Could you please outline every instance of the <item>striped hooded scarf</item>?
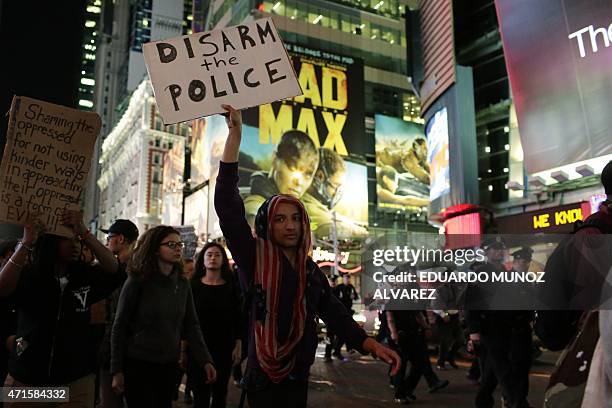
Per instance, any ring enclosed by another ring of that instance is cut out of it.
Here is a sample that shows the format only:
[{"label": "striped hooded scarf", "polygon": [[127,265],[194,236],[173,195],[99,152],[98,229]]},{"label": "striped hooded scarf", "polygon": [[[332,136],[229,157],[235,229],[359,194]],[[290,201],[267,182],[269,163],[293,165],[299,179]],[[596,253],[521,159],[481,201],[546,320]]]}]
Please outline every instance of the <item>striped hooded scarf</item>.
[{"label": "striped hooded scarf", "polygon": [[[295,356],[294,349],[303,336],[306,317],[306,299],[305,292],[307,281],[306,263],[311,246],[310,224],[307,212],[299,199],[288,195],[275,195],[261,205],[256,216],[255,223],[257,237],[255,268],[255,285],[260,285],[266,295],[266,318],[262,321],[256,320],[254,324],[256,353],[261,368],[273,382],[278,383],[288,376],[294,367],[295,363]],[[302,237],[298,245],[296,264],[296,272],[298,276],[298,285],[292,308],[293,312],[287,340],[281,345],[277,339],[278,329],[279,299],[281,284],[282,272],[281,268],[283,254],[281,248],[272,241],[272,222],[280,203],[287,203],[295,205],[301,213],[302,227]]]}]

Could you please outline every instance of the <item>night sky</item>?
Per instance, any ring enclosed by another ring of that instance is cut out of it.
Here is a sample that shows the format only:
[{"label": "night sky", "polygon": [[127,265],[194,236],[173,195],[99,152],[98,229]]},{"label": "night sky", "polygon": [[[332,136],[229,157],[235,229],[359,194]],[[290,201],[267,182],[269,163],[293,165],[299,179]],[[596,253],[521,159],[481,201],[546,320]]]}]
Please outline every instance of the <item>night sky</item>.
[{"label": "night sky", "polygon": [[[80,64],[86,0],[0,0],[0,152],[4,151],[9,110],[13,95],[27,96],[71,107],[76,107],[78,83],[80,79]],[[5,224],[0,224],[0,238],[21,237],[21,227]]]},{"label": "night sky", "polygon": [[2,67],[0,77],[0,109],[2,120],[0,130],[0,149],[4,149],[8,116],[4,116],[9,110],[13,95],[27,96],[71,107],[76,107],[78,82],[79,82],[82,41],[86,0],[64,0],[56,1],[34,0],[0,0],[0,62]]}]

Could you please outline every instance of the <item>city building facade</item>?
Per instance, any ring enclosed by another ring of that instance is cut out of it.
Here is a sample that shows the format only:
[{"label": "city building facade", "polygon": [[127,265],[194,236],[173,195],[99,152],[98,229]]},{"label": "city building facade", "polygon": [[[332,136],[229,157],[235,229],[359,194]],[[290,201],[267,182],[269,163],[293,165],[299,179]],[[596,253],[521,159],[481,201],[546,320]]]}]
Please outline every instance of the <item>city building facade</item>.
[{"label": "city building facade", "polygon": [[162,195],[163,169],[165,157],[175,144],[182,142],[189,133],[189,125],[180,124],[164,127],[157,110],[152,88],[148,80],[143,80],[131,96],[127,108],[117,124],[105,139],[102,147],[100,161],[101,173],[97,182],[100,190],[99,225],[104,227],[109,225],[118,218],[130,219],[144,232],[151,226],[162,224]]},{"label": "city building facade", "polygon": [[95,22],[93,35],[96,39],[90,58],[83,61],[91,61],[90,65],[96,69],[90,82],[96,86],[92,88],[91,106],[102,118],[102,129],[94,152],[84,207],[84,217],[93,230],[99,226],[100,193],[96,183],[102,173],[99,162],[101,154],[102,144],[122,116],[130,101],[130,96],[146,77],[146,69],[141,45],[147,42],[189,33],[191,25],[193,3],[189,0],[140,0],[136,1],[124,0],[92,0],[98,12]]}]

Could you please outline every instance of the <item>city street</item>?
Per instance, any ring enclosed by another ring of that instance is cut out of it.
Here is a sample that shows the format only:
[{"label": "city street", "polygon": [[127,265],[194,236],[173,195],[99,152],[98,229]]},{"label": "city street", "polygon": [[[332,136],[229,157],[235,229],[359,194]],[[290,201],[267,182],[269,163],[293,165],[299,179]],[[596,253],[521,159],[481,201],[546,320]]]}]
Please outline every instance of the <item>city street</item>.
[{"label": "city street", "polygon": [[[317,358],[311,372],[309,398],[309,407],[322,407],[333,408],[338,407],[367,408],[388,407],[393,405],[393,391],[389,386],[386,374],[386,366],[368,356],[362,356],[357,353],[348,356],[348,361],[342,362],[324,363],[323,358],[324,347],[321,343],[317,352]],[[426,382],[422,379],[416,392],[417,400],[409,405],[414,406],[468,408],[472,407],[477,386],[470,383],[465,377],[469,365],[468,361],[459,361],[459,370],[436,371],[441,379],[446,379],[451,382],[448,387],[434,394],[428,393]],[[558,353],[544,352],[531,369],[529,401],[533,407],[541,407],[544,399],[544,392]],[[240,392],[234,385],[230,384],[230,394],[228,400],[228,408],[238,407]],[[174,406],[183,408],[191,405],[180,403]],[[432,357],[432,363],[436,362]]]},{"label": "city street", "polygon": [[[8,396],[0,395],[0,408],[18,408],[50,397],[30,388],[64,387],[70,401],[51,405],[105,408],[195,407],[186,383],[197,385],[199,407],[209,392],[215,407],[248,408],[246,393],[231,374],[240,355],[248,355],[260,370],[246,372],[252,407],[372,408],[401,406],[452,408],[543,407],[548,386],[546,408],[610,407],[612,385],[612,314],[607,314],[612,268],[612,120],[607,107],[612,106],[612,0],[78,0],[69,2],[0,0],[0,27],[4,85],[0,87],[0,243],[0,379]],[[344,346],[368,350],[368,355],[341,350]],[[325,343],[338,357],[325,359]],[[193,375],[179,380],[180,366]]]}]

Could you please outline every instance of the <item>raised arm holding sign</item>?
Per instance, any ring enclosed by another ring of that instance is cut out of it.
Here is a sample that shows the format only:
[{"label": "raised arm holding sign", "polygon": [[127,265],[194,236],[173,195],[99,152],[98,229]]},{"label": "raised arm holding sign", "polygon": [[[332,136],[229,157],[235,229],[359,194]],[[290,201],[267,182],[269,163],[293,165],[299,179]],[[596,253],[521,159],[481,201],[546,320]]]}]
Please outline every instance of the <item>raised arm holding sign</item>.
[{"label": "raised arm holding sign", "polygon": [[151,79],[160,113],[166,125],[223,112],[220,105],[229,104],[240,109],[302,95],[292,64],[271,18],[266,18],[234,27],[143,44],[145,61]]},{"label": "raised arm holding sign", "polygon": [[94,145],[101,126],[100,117],[94,113],[85,112],[25,97],[15,96],[12,102],[6,144],[0,170],[0,221],[4,221],[24,225],[32,214],[37,214],[44,225],[47,232],[72,238],[73,232],[61,222],[62,215],[67,210],[78,211],[82,200]]}]

